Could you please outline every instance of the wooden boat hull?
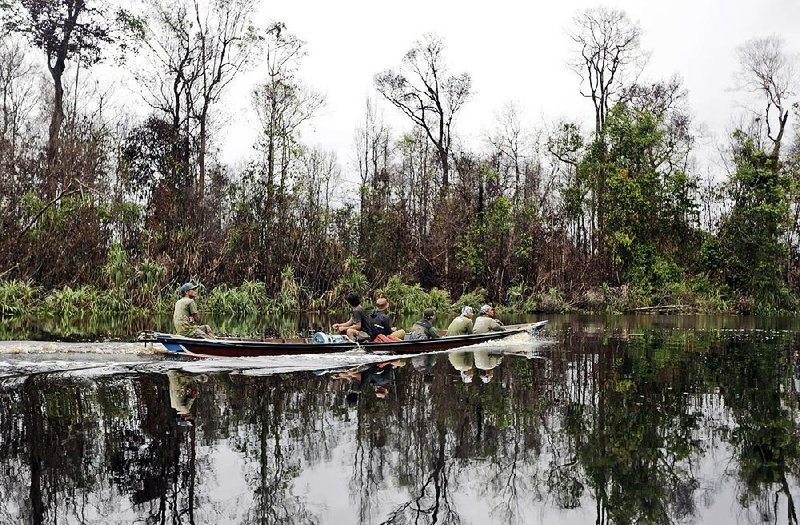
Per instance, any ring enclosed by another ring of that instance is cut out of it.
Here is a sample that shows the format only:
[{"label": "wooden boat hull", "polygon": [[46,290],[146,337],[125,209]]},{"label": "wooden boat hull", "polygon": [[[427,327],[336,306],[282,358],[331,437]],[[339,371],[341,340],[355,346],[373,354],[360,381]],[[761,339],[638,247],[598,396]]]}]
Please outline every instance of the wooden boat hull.
[{"label": "wooden boat hull", "polygon": [[[362,343],[358,344],[349,342],[315,343],[310,339],[278,339],[256,340],[234,339],[197,339],[158,333],[152,334],[150,341],[161,344],[168,354],[190,357],[244,357],[339,353],[359,349],[370,352],[401,354],[414,354],[447,350],[504,338],[517,334],[533,332],[531,328],[519,328],[502,332],[495,332],[412,341],[403,341],[379,343]],[[534,330],[540,328],[544,323],[533,325]]]}]

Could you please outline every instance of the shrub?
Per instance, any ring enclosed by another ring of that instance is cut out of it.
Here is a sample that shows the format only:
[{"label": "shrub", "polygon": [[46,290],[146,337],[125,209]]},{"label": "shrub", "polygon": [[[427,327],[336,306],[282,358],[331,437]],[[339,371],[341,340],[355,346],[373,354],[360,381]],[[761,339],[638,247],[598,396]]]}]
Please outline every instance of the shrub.
[{"label": "shrub", "polygon": [[459,310],[465,306],[471,306],[477,310],[482,305],[487,302],[487,291],[483,288],[478,288],[462,295],[453,305],[454,308]]},{"label": "shrub", "polygon": [[569,313],[574,308],[565,299],[561,291],[555,288],[551,288],[545,293],[540,295],[538,303],[539,309],[544,312],[563,313]]},{"label": "shrub", "polygon": [[400,314],[409,314],[420,315],[425,308],[431,307],[440,312],[448,311],[450,306],[450,299],[448,291],[434,288],[428,293],[417,283],[412,285],[404,284],[398,275],[393,275],[385,286],[376,290],[375,295],[386,297],[394,306],[393,310]]},{"label": "shrub", "polygon": [[227,314],[240,317],[257,315],[275,309],[275,305],[268,296],[265,284],[261,282],[248,280],[243,282],[239,287],[230,288],[226,285],[222,285],[213,289],[204,302],[204,309],[218,314]]},{"label": "shrub", "polygon": [[281,274],[281,288],[278,294],[275,306],[280,312],[297,311],[300,309],[300,298],[302,287],[296,280],[293,267],[286,265]]},{"label": "shrub", "polygon": [[23,314],[33,309],[37,301],[41,289],[34,285],[33,281],[29,280],[24,281],[18,280],[0,281],[0,317]]}]

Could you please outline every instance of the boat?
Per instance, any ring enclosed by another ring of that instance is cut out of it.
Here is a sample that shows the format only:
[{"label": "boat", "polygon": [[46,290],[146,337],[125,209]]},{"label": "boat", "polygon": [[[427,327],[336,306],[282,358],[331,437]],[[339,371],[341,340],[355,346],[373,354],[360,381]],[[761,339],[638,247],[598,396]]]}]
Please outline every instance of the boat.
[{"label": "boat", "polygon": [[[415,354],[447,350],[505,338],[518,334],[527,334],[535,335],[549,321],[542,321],[528,326],[510,327],[506,331],[458,336],[447,336],[436,339],[416,340],[404,340],[378,343],[374,342],[362,342],[358,343],[329,336],[316,339],[329,342],[315,342],[315,337],[305,338],[287,338],[253,339],[231,338],[199,339],[164,333],[150,332],[141,337],[144,341],[154,343],[154,350],[158,352],[176,356],[201,358],[210,357],[243,357],[339,353],[360,349],[367,352],[377,352],[391,354]],[[159,344],[162,349],[156,348],[155,344]]]}]

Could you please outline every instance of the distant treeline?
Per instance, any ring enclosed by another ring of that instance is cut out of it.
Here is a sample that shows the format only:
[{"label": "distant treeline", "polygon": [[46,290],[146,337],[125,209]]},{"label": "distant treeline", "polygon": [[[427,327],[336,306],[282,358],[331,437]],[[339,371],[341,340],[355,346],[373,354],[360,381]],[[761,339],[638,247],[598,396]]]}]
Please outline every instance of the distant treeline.
[{"label": "distant treeline", "polygon": [[[722,146],[728,169],[705,179],[693,165],[697,134],[680,78],[643,82],[647,52],[640,47],[641,28],[620,11],[601,7],[576,13],[570,34],[576,84],[595,117],[591,130],[572,122],[528,123],[518,105],[506,105],[480,151],[471,151],[459,142],[455,122],[474,91],[469,73],[449,72],[441,38],[425,34],[394,67],[374,75],[376,94],[407,117],[408,128],[394,131],[385,123],[375,100],[368,100],[363,117],[354,117],[356,165],[344,167],[331,152],[304,144],[299,131],[325,104],[325,96],[302,83],[297,74],[306,47],[283,23],[254,26],[255,0],[216,0],[205,5],[185,0],[147,0],[143,12],[120,11],[104,0],[38,2],[19,0],[3,4],[0,46],[0,275],[8,294],[47,290],[127,290],[123,304],[153,305],[191,278],[207,288],[261,294],[280,308],[334,308],[346,288],[369,294],[389,286],[441,291],[434,302],[453,301],[465,294],[530,310],[580,309],[618,311],[657,305],[688,305],[700,309],[766,313],[797,309],[800,286],[800,143],[790,121],[797,122],[798,63],[777,36],[751,40],[739,47],[739,87],[752,94],[754,108]],[[235,167],[221,164],[217,149],[224,135],[222,101],[234,80],[257,65],[263,76],[250,92],[260,128],[253,156]],[[138,88],[138,100],[113,79],[94,80],[91,67],[113,57]],[[114,93],[150,110],[142,120],[114,102]]]}]

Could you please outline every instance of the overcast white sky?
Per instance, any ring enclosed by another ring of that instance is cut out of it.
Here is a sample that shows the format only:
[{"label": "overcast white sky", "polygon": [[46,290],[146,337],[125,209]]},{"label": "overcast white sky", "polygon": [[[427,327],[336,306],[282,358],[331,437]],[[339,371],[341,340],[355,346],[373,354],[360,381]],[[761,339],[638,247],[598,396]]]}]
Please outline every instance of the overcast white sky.
[{"label": "overcast white sky", "polygon": [[[327,106],[303,134],[304,142],[336,151],[345,170],[351,161],[353,132],[363,116],[365,97],[375,95],[372,79],[378,71],[399,65],[403,55],[422,34],[433,31],[445,40],[447,60],[453,72],[470,72],[475,93],[456,123],[457,132],[470,144],[478,148],[481,134],[493,126],[495,113],[508,101],[517,101],[535,126],[541,127],[560,117],[590,123],[594,113],[590,101],[579,96],[579,79],[566,65],[572,47],[566,33],[577,10],[601,5],[623,9],[643,30],[642,48],[652,53],[642,78],[654,80],[677,74],[683,78],[697,126],[703,126],[711,138],[721,139],[731,126],[733,112],[747,98],[734,90],[735,48],[750,38],[776,34],[784,38],[788,51],[800,52],[800,0],[688,0],[658,1],[630,0],[602,3],[580,0],[514,2],[505,0],[491,2],[412,0],[397,2],[349,0],[325,1],[289,0],[264,3],[257,20],[261,26],[272,20],[284,20],[289,30],[307,42],[308,55],[300,72],[305,83],[327,94]],[[240,81],[227,108],[234,120],[222,149],[223,160],[233,163],[250,155],[256,121],[247,94],[261,74],[256,70]],[[383,112],[396,131],[409,127],[397,110],[383,102]]]}]

